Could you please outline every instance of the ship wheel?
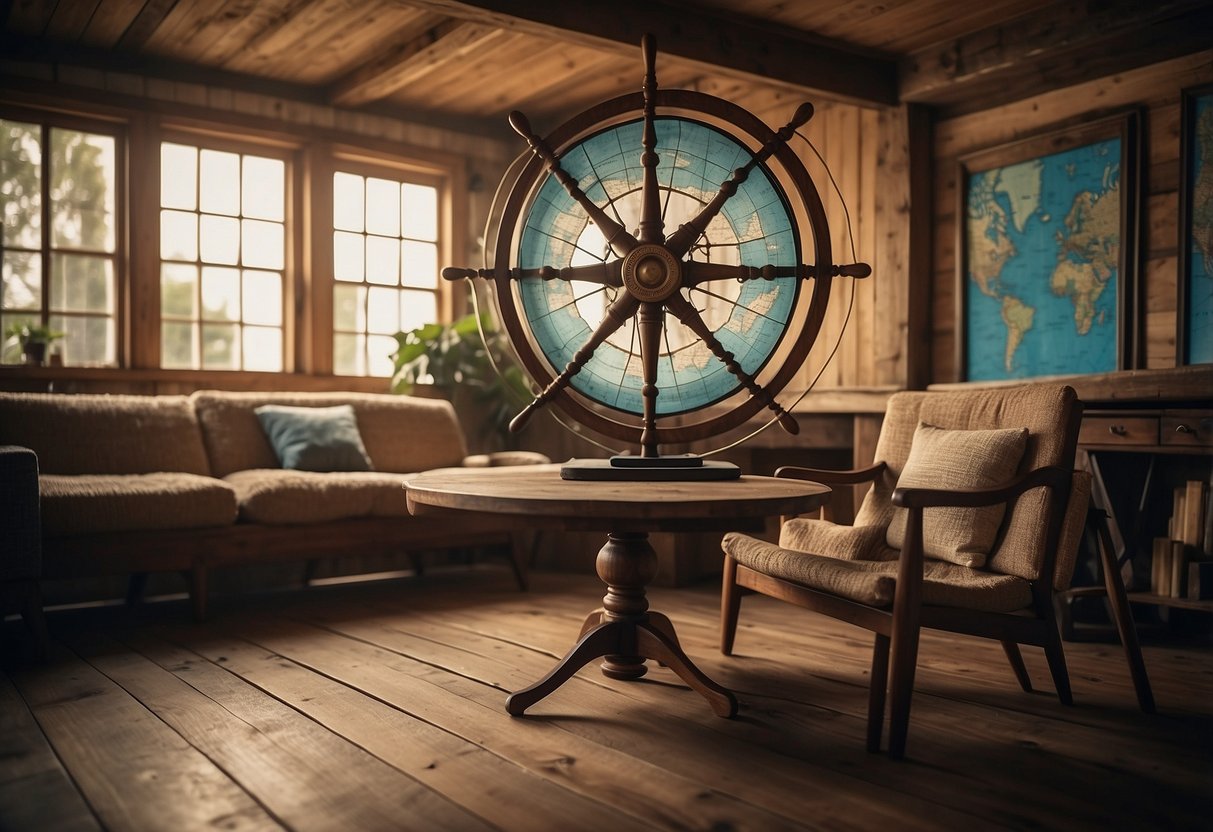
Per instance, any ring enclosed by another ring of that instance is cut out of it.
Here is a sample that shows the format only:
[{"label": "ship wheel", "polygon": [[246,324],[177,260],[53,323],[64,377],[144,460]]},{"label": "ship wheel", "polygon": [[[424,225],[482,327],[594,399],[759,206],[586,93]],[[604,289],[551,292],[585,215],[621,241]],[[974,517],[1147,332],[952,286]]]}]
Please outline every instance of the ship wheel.
[{"label": "ship wheel", "polygon": [[523,113],[511,112],[509,123],[531,148],[509,171],[499,193],[507,194],[490,227],[491,269],[443,269],[448,280],[477,276],[493,281],[500,316],[516,353],[540,391],[510,425],[519,431],[537,410],[551,404],[598,433],[639,447],[641,454],[571,462],[561,473],[571,479],[717,479],[737,476],[736,466],[685,455],[661,456],[660,446],[703,440],[737,427],[764,411],[792,434],[799,424],[775,399],[801,367],[820,332],[834,276],[866,277],[868,265],[832,263],[828,222],[817,188],[787,141],[814,113],[811,104],[801,104],[787,125],[775,132],[740,106],[700,92],[657,88],[655,39],[646,35],[641,43],[644,66],[643,91],[610,99],[576,116],[544,138],[535,133]]}]

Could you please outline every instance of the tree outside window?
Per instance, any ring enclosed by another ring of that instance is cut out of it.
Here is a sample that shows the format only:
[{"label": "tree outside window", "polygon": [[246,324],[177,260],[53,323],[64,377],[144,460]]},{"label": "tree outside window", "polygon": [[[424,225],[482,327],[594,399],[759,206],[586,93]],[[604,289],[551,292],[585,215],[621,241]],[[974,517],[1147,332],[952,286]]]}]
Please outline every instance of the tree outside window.
[{"label": "tree outside window", "polygon": [[[0,285],[0,328],[6,331],[13,325],[47,326],[66,335],[56,346],[65,365],[117,365],[118,221],[119,214],[117,178],[118,141],[117,136],[42,123],[0,119],[0,199],[3,213],[2,270]],[[20,355],[11,350],[2,357],[5,362],[20,361]]]}]

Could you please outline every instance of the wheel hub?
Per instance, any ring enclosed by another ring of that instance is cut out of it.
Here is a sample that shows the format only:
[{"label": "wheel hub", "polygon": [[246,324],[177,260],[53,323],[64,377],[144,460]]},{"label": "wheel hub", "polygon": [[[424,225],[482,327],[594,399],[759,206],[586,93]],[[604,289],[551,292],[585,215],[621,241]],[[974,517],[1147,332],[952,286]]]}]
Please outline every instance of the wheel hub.
[{"label": "wheel hub", "polygon": [[622,266],[622,277],[625,288],[636,298],[643,302],[656,302],[663,301],[677,291],[681,284],[681,263],[661,244],[642,244],[637,246],[624,258]]}]

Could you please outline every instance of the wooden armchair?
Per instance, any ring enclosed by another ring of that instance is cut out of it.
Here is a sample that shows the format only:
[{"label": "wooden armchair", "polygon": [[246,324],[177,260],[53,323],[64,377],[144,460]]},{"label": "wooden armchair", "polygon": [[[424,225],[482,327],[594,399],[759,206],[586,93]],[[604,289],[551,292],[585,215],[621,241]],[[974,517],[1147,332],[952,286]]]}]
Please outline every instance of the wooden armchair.
[{"label": "wooden armchair", "polygon": [[[890,725],[888,752],[895,759],[904,755],[920,628],[927,627],[1000,640],[1020,687],[1032,690],[1019,644],[1042,646],[1060,701],[1071,705],[1072,695],[1053,602],[1054,593],[1068,588],[1087,518],[1090,476],[1073,469],[1082,406],[1070,387],[1025,386],[1005,389],[940,393],[904,392],[891,397],[871,468],[844,472],[784,467],[775,475],[811,479],[833,486],[873,483],[850,527],[820,519],[784,518],[778,545],[736,533],[725,535],[720,649],[731,655],[742,596],[755,591],[864,627],[875,634],[869,695],[867,749],[880,750],[887,691]],[[1136,682],[1149,693],[1136,641],[1125,640]],[[1127,616],[1127,605],[1113,599],[1113,610]],[[1138,684],[1143,710],[1153,706]]]}]

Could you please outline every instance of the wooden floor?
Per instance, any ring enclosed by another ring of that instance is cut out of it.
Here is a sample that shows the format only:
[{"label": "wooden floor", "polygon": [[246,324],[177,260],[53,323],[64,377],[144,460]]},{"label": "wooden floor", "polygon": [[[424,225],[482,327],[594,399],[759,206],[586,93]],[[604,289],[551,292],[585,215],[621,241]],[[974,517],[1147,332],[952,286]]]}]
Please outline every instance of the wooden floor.
[{"label": "wooden floor", "polygon": [[[929,634],[923,640],[906,762],[863,751],[869,637],[860,631],[761,597],[744,601],[735,657],[725,659],[716,649],[717,589],[651,591],[652,606],[670,615],[690,656],[741,698],[740,716],[727,722],[662,667],[638,682],[610,681],[592,665],[521,719],[504,713],[505,694],[541,677],[570,645],[585,614],[598,604],[601,588],[592,578],[538,575],[531,593],[517,593],[504,571],[482,570],[218,601],[211,623],[190,624],[184,602],[153,604],[134,614],[117,608],[52,614],[53,655],[43,666],[11,666],[0,678],[0,829],[91,829],[558,830],[705,829],[1210,829],[1213,807],[1213,649],[1146,646],[1160,714],[1139,713],[1118,646],[1067,643],[1076,706],[1058,704],[1038,650],[1025,655],[1038,693],[1020,692],[997,643]],[[9,621],[3,634],[10,642],[19,625]]]}]

